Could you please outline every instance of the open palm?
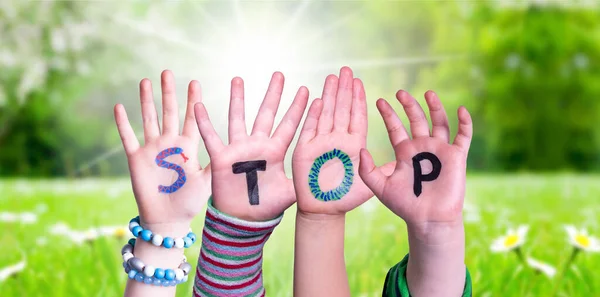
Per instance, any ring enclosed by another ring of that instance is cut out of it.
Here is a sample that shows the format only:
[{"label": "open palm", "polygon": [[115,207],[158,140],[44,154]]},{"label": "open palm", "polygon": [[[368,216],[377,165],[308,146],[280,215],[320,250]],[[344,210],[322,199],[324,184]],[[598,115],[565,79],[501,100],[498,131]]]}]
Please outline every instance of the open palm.
[{"label": "open palm", "polygon": [[218,210],[242,219],[254,221],[261,221],[275,218],[295,202],[293,183],[286,176],[284,169],[284,160],[286,152],[294,136],[307,104],[308,91],[304,86],[299,89],[291,106],[273,134],[271,134],[284,85],[284,77],[280,72],[274,73],[254,124],[251,135],[247,134],[245,122],[244,99],[244,81],[238,77],[232,79],[228,129],[229,145],[225,146],[219,137],[210,121],[208,114],[203,104],[197,104],[195,108],[197,123],[211,159],[213,199],[214,205]]},{"label": "open palm", "polygon": [[[355,208],[374,195],[358,176],[360,150],[366,146],[367,122],[366,97],[362,83],[359,79],[353,77],[352,69],[345,67],[341,69],[339,78],[332,74],[327,77],[323,91],[322,100],[318,99],[313,102],[310,109],[293,156],[293,172],[295,188],[297,193],[299,210],[308,213],[331,214],[343,214]],[[391,170],[394,166],[386,165]]]},{"label": "open palm", "polygon": [[196,80],[191,82],[188,89],[188,99],[186,115],[182,134],[179,133],[179,119],[173,74],[167,70],[161,74],[163,113],[162,135],[159,127],[156,111],[153,100],[151,82],[147,79],[140,81],[140,96],[141,102],[145,144],[141,147],[130,124],[124,107],[120,104],[115,105],[115,118],[117,126],[128,160],[134,194],[138,205],[140,216],[145,224],[155,224],[179,222],[189,222],[202,209],[210,194],[210,169],[202,169],[198,160],[198,148],[200,137],[194,121],[193,107],[195,103],[201,102],[201,93],[199,84]]},{"label": "open palm", "polygon": [[[427,92],[425,96],[430,112],[432,124],[432,132],[422,109],[416,100],[404,91],[400,91],[395,95],[404,108],[410,122],[412,140],[394,110],[385,100],[381,99],[377,102],[377,106],[384,120],[396,156],[397,166],[390,176],[374,165],[371,155],[365,149],[361,154],[360,176],[387,207],[410,224],[457,222],[461,217],[465,189],[466,161],[472,133],[472,122],[467,110],[463,106],[458,110],[459,126],[458,133],[453,144],[449,144],[449,127],[446,113],[438,97],[432,92]],[[422,153],[431,154],[427,160],[419,160],[417,156]],[[439,164],[435,164],[435,158],[439,159]]]}]

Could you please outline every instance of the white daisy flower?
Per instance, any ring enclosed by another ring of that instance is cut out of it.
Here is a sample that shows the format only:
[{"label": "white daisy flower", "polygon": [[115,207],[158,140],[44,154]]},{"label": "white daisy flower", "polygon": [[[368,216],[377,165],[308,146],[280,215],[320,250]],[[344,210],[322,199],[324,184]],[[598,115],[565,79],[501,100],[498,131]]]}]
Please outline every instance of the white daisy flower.
[{"label": "white daisy flower", "polygon": [[536,271],[540,272],[544,274],[550,278],[553,278],[556,273],[556,268],[546,263],[542,262],[530,257],[528,257],[526,261],[529,266]]},{"label": "white daisy flower", "polygon": [[32,224],[36,222],[37,222],[38,217],[37,214],[30,212],[24,212],[20,214],[20,219],[21,223],[26,224]]},{"label": "white daisy flower", "polygon": [[523,245],[525,241],[529,226],[525,225],[522,225],[517,228],[517,230],[511,229],[508,230],[506,235],[500,237],[494,240],[490,248],[492,252],[507,252],[515,249]]},{"label": "white daisy flower", "polygon": [[66,224],[63,222],[59,222],[53,225],[49,228],[49,232],[52,234],[59,235],[65,235],[69,233],[70,229],[70,227]]},{"label": "white daisy flower", "polygon": [[579,230],[575,227],[571,225],[566,225],[565,229],[568,235],[568,239],[571,244],[576,248],[580,250],[591,252],[600,252],[600,240],[597,238],[589,235],[586,229],[579,229]]},{"label": "white daisy flower", "polygon": [[0,270],[0,282],[1,282],[14,275],[20,272],[25,269],[26,263],[23,259],[23,261],[13,265],[5,267],[1,269]]},{"label": "white daisy flower", "polygon": [[8,212],[0,212],[0,222],[14,222],[18,220],[18,216],[16,214]]},{"label": "white daisy flower", "polygon": [[37,222],[37,216],[35,213],[29,212],[16,213],[6,212],[0,212],[0,222],[9,222],[7,223],[19,222],[23,224],[31,224]]},{"label": "white daisy flower", "polygon": [[113,237],[122,238],[126,236],[129,231],[128,226],[110,226],[92,227],[86,230],[75,230],[71,229],[68,225],[62,222],[60,222],[50,227],[49,232],[55,235],[61,235],[66,237],[76,244],[81,244],[85,242],[91,242],[101,237]]},{"label": "white daisy flower", "polygon": [[106,226],[104,227],[100,227],[98,228],[98,232],[100,236],[114,236],[120,238],[125,237],[129,231],[129,230],[128,226]]}]

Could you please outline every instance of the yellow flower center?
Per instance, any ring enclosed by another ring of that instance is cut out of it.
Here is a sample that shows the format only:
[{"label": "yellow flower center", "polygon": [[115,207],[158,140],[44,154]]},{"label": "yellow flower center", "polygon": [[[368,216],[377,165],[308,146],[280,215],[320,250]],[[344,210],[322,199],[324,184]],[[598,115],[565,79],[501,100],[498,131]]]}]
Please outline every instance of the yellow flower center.
[{"label": "yellow flower center", "polygon": [[589,237],[588,237],[585,235],[579,234],[575,236],[575,241],[580,245],[585,248],[588,248],[591,244]]},{"label": "yellow flower center", "polygon": [[518,235],[512,234],[513,235],[509,235],[505,238],[504,245],[506,247],[511,247],[515,245],[518,241],[519,239]]},{"label": "yellow flower center", "polygon": [[114,233],[116,237],[122,238],[123,237],[126,235],[126,232],[124,228],[119,228],[117,229],[116,229]]}]

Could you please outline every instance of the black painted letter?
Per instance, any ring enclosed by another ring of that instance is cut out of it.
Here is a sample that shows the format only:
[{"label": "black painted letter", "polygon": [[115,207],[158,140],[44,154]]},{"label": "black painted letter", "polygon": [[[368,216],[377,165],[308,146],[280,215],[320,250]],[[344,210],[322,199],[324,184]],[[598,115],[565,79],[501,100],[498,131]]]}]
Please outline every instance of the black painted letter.
[{"label": "black painted letter", "polygon": [[[414,175],[414,184],[413,188],[416,196],[419,197],[422,192],[422,181],[432,181],[436,179],[439,175],[441,171],[442,165],[438,157],[431,153],[427,152],[423,152],[416,155],[412,158],[413,163]],[[432,165],[432,171],[424,176],[422,173],[422,169],[419,161],[425,160],[425,159],[430,161]]]},{"label": "black painted letter", "polygon": [[236,174],[246,173],[246,177],[249,200],[251,205],[259,205],[259,196],[257,180],[257,171],[266,171],[266,160],[258,160],[256,161],[252,161],[238,162],[233,164],[232,167],[233,173]]}]

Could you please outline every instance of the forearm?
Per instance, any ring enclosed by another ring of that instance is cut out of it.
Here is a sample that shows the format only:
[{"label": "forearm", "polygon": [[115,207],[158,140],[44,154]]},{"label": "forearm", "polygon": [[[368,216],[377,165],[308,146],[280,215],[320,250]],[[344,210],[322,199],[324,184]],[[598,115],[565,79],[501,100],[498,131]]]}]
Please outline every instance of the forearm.
[{"label": "forearm", "polygon": [[430,223],[426,224],[408,224],[409,246],[410,250],[406,275],[411,296],[416,297],[426,296],[445,297],[453,297],[462,296],[465,285],[466,268],[464,263],[465,253],[465,238],[463,222],[461,220],[450,224],[446,223],[440,224]]},{"label": "forearm", "polygon": [[344,256],[344,239],[345,215],[329,215],[305,214],[299,211],[296,217],[294,270],[294,297],[316,297],[323,296],[334,297],[339,296],[346,297],[350,295]]},{"label": "forearm", "polygon": [[[175,269],[180,265],[184,256],[183,249],[173,248],[167,249],[160,246],[154,246],[152,243],[137,239],[134,249],[134,255],[148,265],[151,265],[156,268],[164,268]],[[128,279],[124,296],[129,297],[145,296],[146,297],[170,297],[175,296],[176,290],[176,286],[158,286],[136,281],[135,279]],[[152,225],[153,226],[144,225],[144,229],[149,229],[159,234],[168,234],[177,237],[182,237],[189,233],[189,223],[178,224]]]},{"label": "forearm", "polygon": [[230,216],[215,209],[209,200],[203,233],[202,246],[198,260],[194,290],[194,296],[264,296],[265,292],[262,277],[262,254],[264,245],[271,234],[282,218],[282,215],[270,221],[258,222],[246,221]]}]

